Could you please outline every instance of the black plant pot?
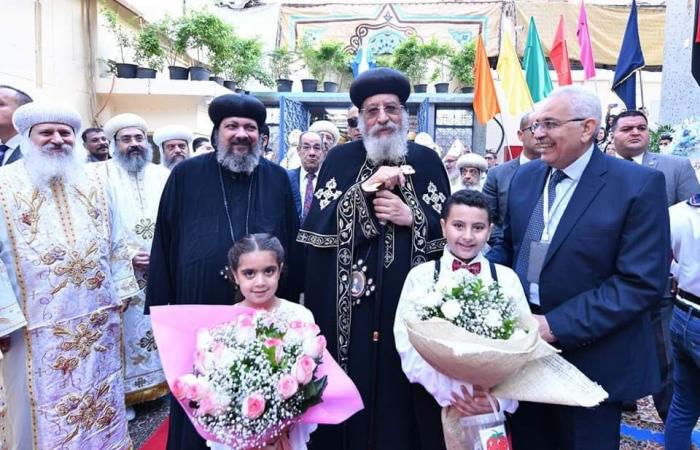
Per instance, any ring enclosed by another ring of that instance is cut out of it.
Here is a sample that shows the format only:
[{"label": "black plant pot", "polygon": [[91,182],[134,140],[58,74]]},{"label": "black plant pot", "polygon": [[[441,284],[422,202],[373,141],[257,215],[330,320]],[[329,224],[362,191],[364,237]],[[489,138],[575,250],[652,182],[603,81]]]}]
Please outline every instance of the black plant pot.
[{"label": "black plant pot", "polygon": [[203,67],[194,66],[189,68],[190,74],[190,80],[195,81],[208,81],[210,75],[210,71]]},{"label": "black plant pot", "polygon": [[244,94],[247,92],[244,89],[240,88],[236,88],[234,91],[235,93],[240,94]]},{"label": "black plant pot", "polygon": [[462,87],[461,89],[461,93],[473,93],[474,91],[474,87],[472,86],[468,86],[470,87]]},{"label": "black plant pot", "polygon": [[122,78],[136,78],[137,74],[137,64],[121,63],[116,63],[116,73],[117,77]]},{"label": "black plant pot", "polygon": [[427,91],[427,84],[417,84],[413,86],[414,90],[414,93],[426,93]]},{"label": "black plant pot", "polygon": [[435,92],[438,93],[448,93],[449,91],[449,83],[445,82],[440,82],[442,83],[437,83],[433,86],[435,86]]},{"label": "black plant pot", "polygon": [[217,83],[218,84],[223,86],[224,82],[224,80],[222,77],[216,76],[210,76],[208,80],[213,81]]},{"label": "black plant pot", "polygon": [[136,78],[145,79],[155,79],[157,74],[156,70],[148,68],[140,67],[138,67],[136,73]]},{"label": "black plant pot", "polygon": [[223,86],[228,89],[234,91],[236,87],[236,82],[232,80],[226,80],[223,82]]},{"label": "black plant pot", "polygon": [[169,66],[169,75],[171,80],[187,80],[189,76],[189,69],[185,67],[177,66]]},{"label": "black plant pot", "polygon": [[277,84],[277,92],[290,92],[292,91],[293,81],[288,79],[278,79],[276,80]]},{"label": "black plant pot", "polygon": [[318,85],[318,81],[314,79],[303,79],[301,80],[302,86],[302,91],[305,92],[317,92]]},{"label": "black plant pot", "polygon": [[338,92],[339,87],[337,83],[333,82],[324,82],[323,84],[324,88],[324,92],[329,92],[333,93]]}]

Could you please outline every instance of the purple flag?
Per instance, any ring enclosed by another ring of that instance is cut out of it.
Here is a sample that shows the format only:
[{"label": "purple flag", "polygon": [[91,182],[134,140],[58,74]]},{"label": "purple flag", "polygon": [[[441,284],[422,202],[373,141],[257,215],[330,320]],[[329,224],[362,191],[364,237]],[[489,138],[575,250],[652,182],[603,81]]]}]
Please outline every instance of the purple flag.
[{"label": "purple flag", "polygon": [[585,80],[595,77],[595,64],[593,55],[584,2],[582,0],[581,3],[577,29],[577,37],[580,48],[580,60],[584,70],[584,76]]}]

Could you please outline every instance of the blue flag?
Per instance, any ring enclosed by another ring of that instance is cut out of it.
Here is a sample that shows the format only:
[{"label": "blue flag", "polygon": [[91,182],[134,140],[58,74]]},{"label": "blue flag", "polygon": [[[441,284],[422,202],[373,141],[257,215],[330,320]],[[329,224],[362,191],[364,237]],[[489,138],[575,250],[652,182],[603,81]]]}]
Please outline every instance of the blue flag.
[{"label": "blue flag", "polygon": [[620,52],[617,63],[613,82],[612,89],[625,104],[628,110],[636,110],[636,71],[644,67],[645,63],[639,39],[636,0],[633,0]]}]

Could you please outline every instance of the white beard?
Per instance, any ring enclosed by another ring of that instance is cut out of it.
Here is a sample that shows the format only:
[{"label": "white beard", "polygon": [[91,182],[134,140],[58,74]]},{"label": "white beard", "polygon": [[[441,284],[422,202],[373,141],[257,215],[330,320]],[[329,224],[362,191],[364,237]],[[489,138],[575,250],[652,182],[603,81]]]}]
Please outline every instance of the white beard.
[{"label": "white beard", "polygon": [[[367,154],[368,159],[375,164],[383,162],[396,163],[400,162],[407,152],[408,113],[404,110],[402,112],[400,125],[396,125],[394,122],[390,121],[385,125],[375,124],[371,129],[367,130],[362,113],[358,119],[358,125]],[[377,129],[383,127],[388,128],[392,128],[393,132],[390,136],[376,136],[375,134]]]},{"label": "white beard", "polygon": [[[23,151],[23,160],[29,174],[31,180],[34,185],[41,188],[48,188],[53,182],[61,182],[66,185],[71,184],[77,184],[80,180],[85,178],[85,172],[80,159],[72,146],[65,144],[62,146],[63,154],[50,156],[42,148],[35,145],[32,141],[27,139],[22,145],[23,149],[29,148],[29,151]],[[50,144],[43,147],[52,148]]]},{"label": "white beard", "polygon": [[149,143],[145,143],[144,145],[138,145],[144,150],[143,154],[135,154],[131,155],[123,153],[119,148],[113,148],[113,157],[118,164],[126,171],[132,173],[140,173],[148,163],[152,162],[153,154],[153,149]]},{"label": "white beard", "polygon": [[251,150],[245,155],[234,154],[230,147],[226,148],[220,144],[216,143],[216,153],[217,161],[226,169],[235,173],[246,173],[250,175],[258,165],[263,151],[260,140],[258,143],[251,147]]}]

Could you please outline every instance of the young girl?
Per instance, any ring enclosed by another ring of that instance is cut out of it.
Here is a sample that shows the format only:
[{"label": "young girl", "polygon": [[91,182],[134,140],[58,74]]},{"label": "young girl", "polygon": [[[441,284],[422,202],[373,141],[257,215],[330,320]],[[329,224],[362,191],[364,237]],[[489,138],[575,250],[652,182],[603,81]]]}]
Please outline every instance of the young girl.
[{"label": "young girl", "polygon": [[[283,316],[290,321],[297,320],[305,322],[315,322],[312,313],[303,306],[280,298],[275,295],[283,268],[284,250],[279,240],[275,237],[266,233],[246,235],[234,244],[228,254],[228,260],[230,273],[237,287],[238,304],[247,307],[274,313],[279,316]],[[282,437],[275,442],[261,448],[260,450],[306,450],[306,443],[309,439],[310,434],[316,429],[317,425],[300,423],[290,428],[288,435]],[[208,442],[209,446],[215,450],[226,450],[230,448],[219,443]]]},{"label": "young girl", "polygon": [[[411,382],[421,384],[434,398],[440,406],[453,408],[462,417],[476,416],[486,414],[494,415],[487,389],[448,377],[437,371],[424,360],[409,342],[405,320],[411,317],[417,306],[412,302],[416,292],[428,292],[441,277],[456,270],[468,270],[483,280],[486,286],[497,280],[504,295],[514,300],[516,308],[524,312],[529,310],[522,286],[516,274],[509,268],[491,263],[481,253],[490,235],[492,227],[489,207],[486,197],[478,191],[462,190],[454,193],[443,205],[441,223],[443,234],[447,242],[441,259],[424,263],[413,268],[406,278],[397,309],[394,328],[396,346],[400,356],[403,370]],[[513,412],[517,406],[516,400],[496,399],[495,405],[501,418],[504,411]],[[435,423],[435,417],[426,417],[418,423]],[[429,408],[422,408],[417,414],[425,413]]]}]

